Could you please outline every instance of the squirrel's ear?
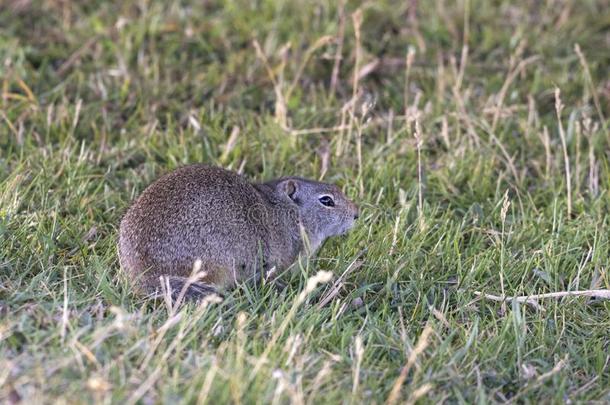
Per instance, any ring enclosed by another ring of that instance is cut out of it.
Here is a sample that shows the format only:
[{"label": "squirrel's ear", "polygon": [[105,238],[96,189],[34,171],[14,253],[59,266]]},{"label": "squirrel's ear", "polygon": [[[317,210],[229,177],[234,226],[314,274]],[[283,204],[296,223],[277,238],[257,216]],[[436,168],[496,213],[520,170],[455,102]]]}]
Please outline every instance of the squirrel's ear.
[{"label": "squirrel's ear", "polygon": [[288,196],[291,200],[295,201],[296,199],[296,194],[298,187],[297,182],[291,179],[287,179],[279,183],[278,188],[280,192]]}]

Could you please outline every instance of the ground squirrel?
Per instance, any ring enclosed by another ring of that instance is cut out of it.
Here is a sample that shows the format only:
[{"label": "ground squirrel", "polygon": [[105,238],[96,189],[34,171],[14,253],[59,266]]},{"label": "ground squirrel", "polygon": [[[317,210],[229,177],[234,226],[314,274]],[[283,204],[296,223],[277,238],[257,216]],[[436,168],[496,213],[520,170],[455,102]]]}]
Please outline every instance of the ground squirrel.
[{"label": "ground squirrel", "polygon": [[[296,177],[286,177],[259,184],[249,182],[239,174],[217,167],[199,164],[180,168],[156,180],[135,200],[121,221],[118,247],[121,268],[146,292],[155,293],[161,291],[161,280],[167,279],[172,295],[177,296],[184,288],[186,298],[196,300],[210,293],[229,289],[239,282],[267,273],[273,269],[278,273],[290,266],[300,254],[312,255],[328,237],[344,234],[351,228],[358,217],[358,207],[346,197],[337,186]],[[186,283],[197,260],[201,263],[202,278],[193,283]]]}]

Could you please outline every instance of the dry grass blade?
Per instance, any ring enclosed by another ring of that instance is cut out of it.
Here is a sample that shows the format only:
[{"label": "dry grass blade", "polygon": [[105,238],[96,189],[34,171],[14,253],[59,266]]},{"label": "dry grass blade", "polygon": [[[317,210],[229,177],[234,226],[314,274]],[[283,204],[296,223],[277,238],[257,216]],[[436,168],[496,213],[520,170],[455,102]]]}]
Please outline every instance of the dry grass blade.
[{"label": "dry grass blade", "polygon": [[358,259],[367,251],[367,249],[363,249],[357,254],[355,258],[341,275],[333,284],[326,294],[321,298],[318,304],[318,308],[322,308],[332,301],[339,292],[347,275],[355,270],[359,268],[363,265],[364,261]]},{"label": "dry grass blade", "polygon": [[370,74],[376,70],[380,63],[380,58],[376,58],[360,68],[358,74],[357,80],[359,81],[363,79]]},{"label": "dry grass blade", "polygon": [[566,182],[567,200],[567,213],[568,217],[571,217],[572,209],[572,198],[571,175],[569,154],[567,145],[566,136],[561,119],[561,114],[563,110],[564,106],[561,100],[560,95],[560,89],[555,87],[555,107],[558,124],[559,133],[561,141],[564,159],[564,166]]},{"label": "dry grass blade", "polygon": [[320,271],[308,279],[305,287],[294,301],[292,306],[284,319],[269,341],[265,350],[261,356],[257,360],[251,373],[251,378],[254,378],[262,366],[267,360],[269,354],[287,327],[289,323],[294,317],[298,308],[305,300],[309,294],[311,294],[319,284],[326,283],[332,279],[332,272]]},{"label": "dry grass blade", "polygon": [[356,358],[354,371],[353,372],[352,395],[354,398],[358,391],[360,380],[360,371],[363,357],[364,353],[364,349],[361,335],[357,335],[355,339],[354,346],[354,354]]},{"label": "dry grass blade", "polygon": [[424,396],[433,388],[432,384],[427,383],[423,385],[414,390],[412,394],[410,396],[405,403],[405,405],[416,404],[417,400]]},{"label": "dry grass blade", "polygon": [[511,403],[516,403],[518,399],[527,393],[546,382],[549,378],[560,372],[567,364],[568,358],[567,353],[561,360],[557,362],[551,370],[537,377],[535,381],[528,385],[511,398]]},{"label": "dry grass blade", "polygon": [[68,299],[69,301],[68,292],[68,283],[66,269],[64,269],[63,278],[63,302],[62,321],[61,325],[60,334],[62,342],[65,341],[66,333],[68,325],[69,320]]},{"label": "dry grass blade", "polygon": [[252,43],[255,49],[257,57],[260,59],[264,66],[269,78],[273,85],[276,97],[275,110],[275,115],[276,121],[282,128],[286,128],[287,122],[287,109],[286,104],[282,90],[282,83],[278,82],[276,75],[274,73],[269,61],[257,40],[253,40]]},{"label": "dry grass blade", "polygon": [[574,50],[578,57],[582,67],[585,73],[586,80],[593,98],[597,113],[604,128],[607,136],[608,132],[607,122],[605,118],[597,90],[593,84],[593,81],[588,63],[578,43],[574,45]]},{"label": "dry grass blade", "polygon": [[339,19],[339,23],[338,32],[336,40],[337,44],[337,49],[334,58],[333,70],[332,70],[330,86],[330,94],[335,94],[339,78],[339,72],[342,56],[343,46],[344,42],[345,20],[345,0],[340,0],[338,5]]},{"label": "dry grass blade", "polygon": [[20,88],[26,93],[27,97],[28,100],[34,103],[38,103],[38,102],[32,91],[28,85],[21,79],[17,79],[17,83]]},{"label": "dry grass blade", "polygon": [[60,66],[57,70],[58,75],[63,76],[82,56],[86,53],[89,48],[97,42],[100,37],[96,35],[90,38],[79,48]]},{"label": "dry grass blade", "polygon": [[483,293],[479,291],[475,291],[474,294],[490,300],[499,302],[514,301],[529,304],[539,309],[543,309],[538,304],[537,300],[548,298],[561,298],[569,296],[584,296],[602,299],[610,299],[610,290],[606,289],[601,289],[599,290],[566,291],[531,295],[527,296],[499,296]]},{"label": "dry grass blade", "polygon": [[539,298],[550,298],[550,297],[554,298],[566,296],[585,296],[603,299],[610,299],[610,289],[601,289],[599,290],[587,290],[568,292],[564,292],[544,294],[536,297]]},{"label": "dry grass blade", "polygon": [[[397,402],[400,396],[400,391],[405,381],[412,366],[414,365],[417,358],[429,345],[430,337],[433,331],[432,326],[427,324],[421,334],[414,349],[410,353],[406,364],[402,369],[400,374],[396,380],[386,401],[386,405],[393,404]],[[413,396],[415,396],[414,392]]]},{"label": "dry grass blade", "polygon": [[500,113],[504,104],[505,99],[510,86],[516,78],[518,74],[522,73],[527,66],[541,59],[537,54],[526,59],[520,61],[518,65],[511,71],[509,71],[500,91],[497,96],[496,106],[495,104],[494,112],[491,129],[492,132],[495,133],[500,116]]},{"label": "dry grass blade", "polygon": [[423,140],[421,128],[419,120],[416,116],[415,118],[415,129],[414,136],[416,141],[417,161],[417,187],[418,203],[417,208],[419,224],[419,228],[423,231],[425,226],[424,208],[423,203],[424,203],[423,198],[424,187],[423,182],[423,178],[422,149]]},{"label": "dry grass blade", "polygon": [[159,378],[162,371],[162,367],[157,367],[146,379],[131,395],[127,400],[125,404],[131,405],[137,403],[155,383]]},{"label": "dry grass blade", "polygon": [[328,170],[330,165],[330,149],[328,141],[322,140],[321,144],[316,150],[317,154],[320,159],[320,172],[319,181],[322,181]]},{"label": "dry grass blade", "polygon": [[326,133],[333,132],[342,131],[349,128],[349,126],[347,125],[338,125],[338,126],[327,128],[316,128],[302,129],[298,130],[294,129],[290,130],[290,134],[293,135],[307,135],[321,133]]},{"label": "dry grass blade", "polygon": [[299,66],[297,71],[288,89],[285,94],[284,99],[289,99],[292,93],[299,83],[299,80],[305,68],[311,57],[317,50],[333,41],[333,36],[323,36],[316,41],[305,53],[303,60]]},{"label": "dry grass blade", "polygon": [[239,137],[240,131],[240,127],[238,126],[234,126],[228,139],[225,145],[224,146],[224,150],[222,155],[220,159],[222,163],[223,162],[226,162],[232,150],[233,150],[237,143],[237,141]]}]

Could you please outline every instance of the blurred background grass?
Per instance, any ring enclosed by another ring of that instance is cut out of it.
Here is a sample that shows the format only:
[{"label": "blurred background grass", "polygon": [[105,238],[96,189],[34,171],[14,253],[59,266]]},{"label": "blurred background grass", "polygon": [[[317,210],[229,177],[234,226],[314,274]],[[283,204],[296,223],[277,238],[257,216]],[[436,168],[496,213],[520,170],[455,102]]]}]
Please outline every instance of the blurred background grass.
[{"label": "blurred background grass", "polygon": [[[0,400],[11,402],[162,402],[309,403],[411,401],[436,402],[553,402],[610,400],[610,305],[582,297],[539,302],[542,308],[482,300],[475,292],[515,295],[609,287],[609,227],[610,3],[606,0],[491,1],[467,0],[345,2],[319,1],[66,1],[4,0],[0,5],[0,366]],[[131,200],[158,175],[191,162],[207,162],[240,171],[255,181],[293,173],[337,183],[364,209],[359,226],[346,238],[329,241],[316,260],[297,270],[282,293],[265,286],[242,286],[221,304],[172,310],[134,295],[119,271],[115,247],[118,221]],[[305,303],[296,301],[308,278],[320,270],[332,270],[336,279],[310,293]]]}]

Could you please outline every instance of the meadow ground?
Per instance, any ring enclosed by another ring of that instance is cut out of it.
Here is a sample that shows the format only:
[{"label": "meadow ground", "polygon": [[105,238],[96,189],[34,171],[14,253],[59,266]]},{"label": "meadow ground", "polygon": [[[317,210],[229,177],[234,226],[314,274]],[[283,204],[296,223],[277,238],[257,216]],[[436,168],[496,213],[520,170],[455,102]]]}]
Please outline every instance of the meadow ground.
[{"label": "meadow ground", "polygon": [[[545,298],[528,304],[512,300],[497,302],[479,294],[517,296],[610,287],[609,223],[610,7],[608,0],[339,2],[327,1],[116,1],[3,0],[0,11],[0,402],[117,403],[297,403],[492,402],[610,402],[610,301],[588,297]],[[130,201],[158,175],[191,162],[208,162],[241,171],[255,181],[292,173],[338,183],[363,208],[359,224],[347,237],[330,240],[316,259],[298,266],[281,293],[268,285],[242,285],[222,302],[173,308],[135,295],[119,270],[115,246],[118,222]],[[333,278],[313,286],[316,273],[332,272]]]}]

